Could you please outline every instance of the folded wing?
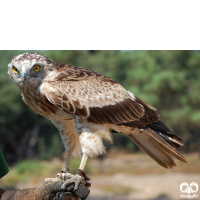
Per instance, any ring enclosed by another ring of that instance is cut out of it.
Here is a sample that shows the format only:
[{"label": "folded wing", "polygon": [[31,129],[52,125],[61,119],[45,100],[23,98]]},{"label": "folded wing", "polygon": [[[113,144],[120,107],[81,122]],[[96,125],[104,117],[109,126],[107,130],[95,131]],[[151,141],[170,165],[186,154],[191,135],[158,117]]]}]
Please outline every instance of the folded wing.
[{"label": "folded wing", "polygon": [[58,75],[51,81],[45,82],[45,94],[47,99],[53,104],[61,108],[68,113],[72,114],[76,114],[80,116],[88,119],[88,121],[100,124],[108,123],[113,124],[125,124],[129,125],[129,123],[133,126],[139,127],[143,127],[147,124],[155,122],[159,119],[158,115],[151,106],[147,105],[139,99],[135,97],[132,93],[126,91],[121,85],[114,81],[110,78],[98,73],[83,69],[66,65],[58,67]]}]

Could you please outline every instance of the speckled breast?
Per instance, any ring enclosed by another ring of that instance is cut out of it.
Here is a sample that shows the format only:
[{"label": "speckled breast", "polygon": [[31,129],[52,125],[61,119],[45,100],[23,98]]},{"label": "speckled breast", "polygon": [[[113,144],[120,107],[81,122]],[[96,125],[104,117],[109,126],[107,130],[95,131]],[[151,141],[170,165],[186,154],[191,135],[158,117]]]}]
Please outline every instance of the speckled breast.
[{"label": "speckled breast", "polygon": [[39,114],[44,116],[45,117],[49,119],[51,115],[55,115],[59,108],[51,103],[51,101],[50,103],[46,97],[46,96],[40,94],[33,90],[29,90],[28,89],[21,91],[22,98],[25,103],[26,104],[33,110]]}]

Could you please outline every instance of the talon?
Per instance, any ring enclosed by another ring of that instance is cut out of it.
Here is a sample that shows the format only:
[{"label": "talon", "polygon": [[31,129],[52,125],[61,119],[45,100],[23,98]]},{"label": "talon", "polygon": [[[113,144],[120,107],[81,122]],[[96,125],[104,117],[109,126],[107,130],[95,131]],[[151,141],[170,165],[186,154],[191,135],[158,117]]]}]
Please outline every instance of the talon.
[{"label": "talon", "polygon": [[77,174],[83,177],[86,182],[85,186],[86,185],[88,187],[90,187],[92,183],[92,182],[91,178],[87,176],[83,170],[79,169],[78,169],[76,173]]},{"label": "talon", "polygon": [[61,171],[61,173],[58,173],[56,178],[46,178],[44,182],[44,184],[47,184],[51,182],[58,181],[64,181],[64,182],[61,187],[61,189],[69,191],[69,190],[73,190],[74,192],[78,190],[80,183],[85,186],[89,187],[91,184],[91,180],[83,171],[79,169],[75,175],[73,175],[69,173],[69,169],[67,167],[63,167]]},{"label": "talon", "polygon": [[77,182],[76,180],[74,190],[77,190],[82,178],[80,175],[76,174],[75,177],[77,177]]},{"label": "talon", "polygon": [[62,170],[61,168],[61,173],[70,173],[70,171],[68,167],[67,166],[63,166]]},{"label": "talon", "polygon": [[69,184],[74,183],[75,185],[74,186],[74,190],[77,190],[80,183],[84,184],[85,186],[86,183],[84,179],[84,178],[79,175],[78,174],[74,175],[68,173],[68,175],[72,176],[68,178],[70,179],[64,180],[66,181],[62,184],[61,188],[64,189],[66,189],[66,186]]}]

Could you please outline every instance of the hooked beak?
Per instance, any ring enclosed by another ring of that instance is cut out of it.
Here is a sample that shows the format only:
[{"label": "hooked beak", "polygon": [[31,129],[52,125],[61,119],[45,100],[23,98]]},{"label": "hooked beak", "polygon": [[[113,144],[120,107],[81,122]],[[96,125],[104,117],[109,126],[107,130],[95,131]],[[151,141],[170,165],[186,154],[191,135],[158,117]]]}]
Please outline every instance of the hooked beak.
[{"label": "hooked beak", "polygon": [[22,78],[23,84],[27,79],[27,74],[26,73],[22,73],[21,76],[21,80]]}]

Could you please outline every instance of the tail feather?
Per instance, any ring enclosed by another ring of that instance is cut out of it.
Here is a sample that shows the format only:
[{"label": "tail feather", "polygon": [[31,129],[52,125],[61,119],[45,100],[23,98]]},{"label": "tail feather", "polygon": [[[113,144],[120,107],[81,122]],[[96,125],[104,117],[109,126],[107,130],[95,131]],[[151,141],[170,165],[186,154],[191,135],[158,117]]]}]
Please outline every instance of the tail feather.
[{"label": "tail feather", "polygon": [[177,149],[173,147],[170,143],[165,140],[164,140],[162,136],[157,134],[155,131],[149,128],[144,131],[146,132],[153,138],[163,146],[166,150],[167,151],[173,155],[179,160],[183,162],[186,162],[187,164],[187,162],[183,156],[176,150]]},{"label": "tail feather", "polygon": [[179,147],[183,146],[183,140],[172,132],[162,121],[158,120],[158,121],[151,124],[149,124],[144,128],[150,128],[159,134],[163,134],[161,135],[173,144],[175,148],[179,148]]},{"label": "tail feather", "polygon": [[[127,136],[142,150],[153,159],[160,165],[165,168],[171,168],[176,165],[172,159],[170,158],[169,160],[169,156],[165,156],[164,154],[164,157],[160,155],[161,152],[160,151],[156,152],[155,151],[153,147],[154,146],[158,146],[154,143],[154,144],[155,145],[151,144],[151,148],[149,145],[145,145],[140,142],[142,142],[140,138],[138,138],[138,135],[133,135],[131,134]],[[164,158],[165,157],[167,158]]]},{"label": "tail feather", "polygon": [[134,143],[146,153],[160,165],[163,167],[167,168],[171,168],[175,166],[177,166],[176,165],[172,157],[173,156],[174,156],[179,160],[183,162],[187,162],[183,156],[177,151],[175,147],[166,140],[162,135],[163,134],[159,134],[150,128],[148,128],[142,131],[139,131],[139,134],[136,134],[130,133],[128,136]]}]

